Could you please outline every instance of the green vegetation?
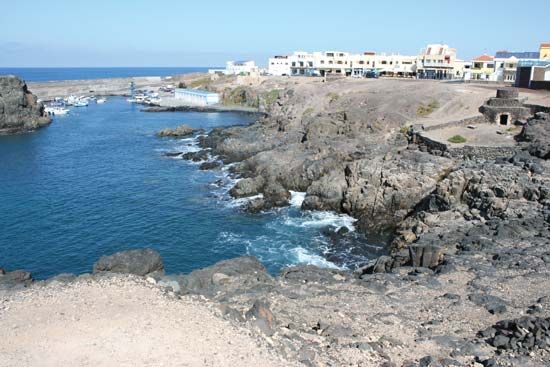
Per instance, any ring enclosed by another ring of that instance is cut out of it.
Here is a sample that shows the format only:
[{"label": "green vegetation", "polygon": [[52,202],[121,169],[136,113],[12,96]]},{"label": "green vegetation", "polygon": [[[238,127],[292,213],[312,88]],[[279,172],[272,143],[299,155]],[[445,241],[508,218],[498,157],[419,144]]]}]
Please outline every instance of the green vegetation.
[{"label": "green vegetation", "polygon": [[406,126],[402,126],[399,131],[403,134],[407,134],[411,127],[411,125],[404,125]]},{"label": "green vegetation", "polygon": [[431,102],[426,105],[422,103],[418,106],[417,111],[417,116],[422,117],[428,116],[430,114],[438,108],[439,108],[439,102],[436,100],[432,100]]},{"label": "green vegetation", "polygon": [[329,103],[332,103],[336,101],[340,98],[340,95],[334,92],[329,92],[331,93],[327,93],[327,97],[329,98]]},{"label": "green vegetation", "polygon": [[263,96],[265,103],[266,106],[269,106],[276,102],[279,97],[281,89],[274,89],[264,93]]},{"label": "green vegetation", "polygon": [[313,114],[314,110],[314,108],[310,107],[309,107],[305,110],[304,111],[302,116],[303,118],[308,117]]},{"label": "green vegetation", "polygon": [[468,140],[467,139],[460,135],[455,135],[448,139],[449,142],[458,144],[463,143],[464,143]]}]

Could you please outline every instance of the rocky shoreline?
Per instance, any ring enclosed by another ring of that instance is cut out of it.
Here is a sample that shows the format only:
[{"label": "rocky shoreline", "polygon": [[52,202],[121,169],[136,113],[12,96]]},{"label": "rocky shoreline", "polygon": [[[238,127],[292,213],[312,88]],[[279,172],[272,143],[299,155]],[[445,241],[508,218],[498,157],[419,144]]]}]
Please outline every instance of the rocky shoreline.
[{"label": "rocky shoreline", "polygon": [[[236,325],[244,326],[284,358],[308,366],[343,365],[390,366],[547,366],[550,362],[550,161],[550,117],[546,112],[533,115],[515,136],[514,154],[493,158],[448,155],[436,150],[429,151],[416,142],[407,124],[416,119],[416,107],[436,95],[441,106],[448,106],[454,99],[452,88],[444,84],[416,81],[401,83],[386,81],[391,94],[373,92],[343,81],[314,85],[306,84],[280,89],[273,100],[259,107],[267,112],[256,124],[214,130],[200,139],[201,151],[183,158],[217,156],[226,164],[233,163],[233,173],[243,177],[230,192],[234,198],[253,197],[247,209],[254,212],[289,205],[291,191],[307,192],[301,209],[334,211],[354,216],[362,233],[387,237],[389,254],[372,260],[369,264],[349,271],[300,266],[283,269],[279,276],[272,277],[258,260],[248,257],[227,260],[187,274],[164,275],[160,255],[148,249],[110,255],[97,262],[92,275],[60,276],[44,282],[34,282],[26,271],[0,272],[0,287],[6,295],[28,287],[48,286],[53,282],[97,281],[113,272],[142,277],[176,299],[199,295],[216,305],[220,315]],[[348,93],[339,92],[343,86]]]}]

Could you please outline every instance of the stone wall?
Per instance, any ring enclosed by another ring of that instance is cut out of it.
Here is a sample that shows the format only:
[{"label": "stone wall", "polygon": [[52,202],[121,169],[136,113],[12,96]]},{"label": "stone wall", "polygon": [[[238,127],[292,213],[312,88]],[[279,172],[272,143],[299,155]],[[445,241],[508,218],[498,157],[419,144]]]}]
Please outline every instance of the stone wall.
[{"label": "stone wall", "polygon": [[431,139],[422,135],[423,134],[418,132],[413,135],[412,142],[417,144],[420,150],[426,151],[437,156],[444,156],[456,158],[465,158],[469,159],[478,158],[491,160],[500,157],[508,157],[514,154],[517,148],[513,146],[509,147],[472,146],[468,145],[454,147],[454,146],[437,141]]}]

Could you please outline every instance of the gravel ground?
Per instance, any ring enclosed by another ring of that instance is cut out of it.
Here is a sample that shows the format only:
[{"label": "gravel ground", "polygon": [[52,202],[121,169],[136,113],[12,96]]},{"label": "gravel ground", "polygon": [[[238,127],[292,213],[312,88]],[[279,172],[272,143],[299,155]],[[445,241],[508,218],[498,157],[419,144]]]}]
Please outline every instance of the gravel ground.
[{"label": "gravel ground", "polygon": [[294,364],[282,360],[244,329],[238,328],[214,315],[211,304],[187,297],[181,299],[165,294],[141,278],[107,278],[99,280],[79,281],[69,284],[53,283],[44,287],[35,287],[6,295],[0,299],[0,366],[133,366],[290,366]]}]

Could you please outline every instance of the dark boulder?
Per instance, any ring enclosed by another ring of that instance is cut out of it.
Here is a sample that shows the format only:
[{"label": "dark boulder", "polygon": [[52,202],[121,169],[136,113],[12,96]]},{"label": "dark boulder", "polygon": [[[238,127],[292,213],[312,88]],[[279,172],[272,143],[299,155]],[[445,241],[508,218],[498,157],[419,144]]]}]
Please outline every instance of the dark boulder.
[{"label": "dark boulder", "polygon": [[274,282],[263,265],[254,257],[248,256],[244,256],[233,259],[221,261],[211,266],[193,271],[190,274],[177,276],[181,289],[181,293],[192,293],[205,295],[211,297],[217,295],[222,295],[243,293],[247,293],[251,294],[255,291],[262,293],[271,288]]},{"label": "dark boulder", "polygon": [[265,334],[269,336],[274,335],[275,318],[269,307],[268,303],[260,300],[256,300],[251,308],[247,311],[245,315],[246,319],[250,321],[250,323],[259,329]]},{"label": "dark boulder", "polygon": [[123,251],[107,256],[103,256],[93,265],[93,273],[108,272],[128,274],[133,274],[143,276],[149,275],[154,276],[164,274],[164,267],[162,259],[157,251],[150,249],[133,249],[135,250]]},{"label": "dark boulder", "polygon": [[209,161],[211,162],[206,162],[202,163],[199,167],[200,170],[211,170],[219,168],[223,165],[221,162],[217,161]]},{"label": "dark boulder", "polygon": [[157,133],[157,136],[162,137],[181,137],[188,136],[193,134],[197,131],[191,127],[187,125],[181,125],[175,128],[166,128],[162,130]]},{"label": "dark boulder", "polygon": [[441,247],[433,245],[410,245],[409,248],[409,253],[411,266],[416,267],[421,267],[433,269],[442,263],[443,255]]},{"label": "dark boulder", "polygon": [[517,139],[526,150],[532,155],[544,159],[550,159],[550,114],[539,112],[535,117],[530,119],[524,126],[521,133],[517,137]]}]

